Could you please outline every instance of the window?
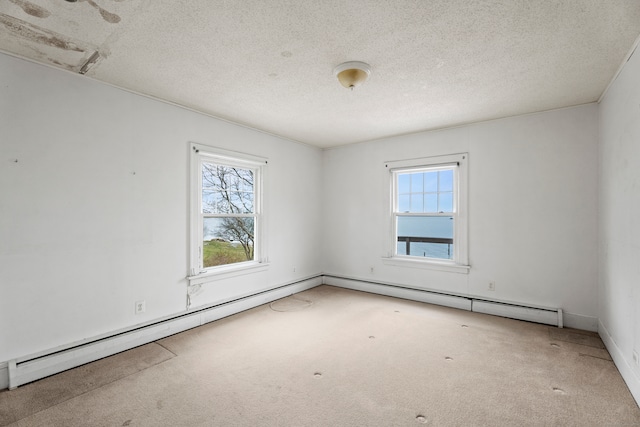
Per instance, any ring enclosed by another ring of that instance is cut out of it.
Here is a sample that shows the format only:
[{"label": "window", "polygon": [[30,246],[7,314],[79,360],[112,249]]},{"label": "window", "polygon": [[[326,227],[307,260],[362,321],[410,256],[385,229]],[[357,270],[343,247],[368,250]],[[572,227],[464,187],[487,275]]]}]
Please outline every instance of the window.
[{"label": "window", "polygon": [[220,150],[198,144],[191,144],[192,160],[191,238],[192,236],[191,277],[224,273],[231,273],[258,267],[265,262],[264,244],[261,234],[263,226],[262,199],[262,181],[267,162],[263,159],[252,156]]},{"label": "window", "polygon": [[467,271],[466,183],[468,154],[460,154],[385,163],[386,169],[390,171],[391,179],[391,237],[390,258],[395,261],[404,262],[420,262],[423,266],[463,272]]}]

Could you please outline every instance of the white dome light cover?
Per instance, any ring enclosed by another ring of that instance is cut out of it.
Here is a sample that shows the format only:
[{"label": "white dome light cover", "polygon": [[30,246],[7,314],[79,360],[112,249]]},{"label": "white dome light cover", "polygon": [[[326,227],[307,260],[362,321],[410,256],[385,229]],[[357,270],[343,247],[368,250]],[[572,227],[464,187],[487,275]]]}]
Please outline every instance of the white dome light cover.
[{"label": "white dome light cover", "polygon": [[367,80],[371,73],[371,68],[368,64],[358,61],[350,61],[338,65],[334,70],[334,75],[345,88],[353,89],[355,87],[361,84]]}]

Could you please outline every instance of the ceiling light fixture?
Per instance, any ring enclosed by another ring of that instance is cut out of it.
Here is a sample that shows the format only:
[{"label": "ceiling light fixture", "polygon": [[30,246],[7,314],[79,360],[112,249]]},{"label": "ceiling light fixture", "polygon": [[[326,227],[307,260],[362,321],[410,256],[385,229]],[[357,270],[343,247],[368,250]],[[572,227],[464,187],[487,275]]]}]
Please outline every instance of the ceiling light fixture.
[{"label": "ceiling light fixture", "polygon": [[346,62],[339,65],[334,69],[334,74],[342,85],[346,88],[353,90],[353,88],[361,84],[367,80],[371,72],[371,68],[367,63],[356,61],[349,61],[351,62]]}]

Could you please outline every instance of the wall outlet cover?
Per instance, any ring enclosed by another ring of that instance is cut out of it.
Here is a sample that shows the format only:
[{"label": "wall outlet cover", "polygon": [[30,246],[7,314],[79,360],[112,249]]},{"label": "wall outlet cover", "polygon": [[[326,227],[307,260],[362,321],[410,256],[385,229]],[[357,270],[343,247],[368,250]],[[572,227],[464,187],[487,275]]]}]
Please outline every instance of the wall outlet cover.
[{"label": "wall outlet cover", "polygon": [[141,314],[145,312],[146,310],[146,302],[143,300],[139,301],[136,301],[135,304],[135,314]]}]

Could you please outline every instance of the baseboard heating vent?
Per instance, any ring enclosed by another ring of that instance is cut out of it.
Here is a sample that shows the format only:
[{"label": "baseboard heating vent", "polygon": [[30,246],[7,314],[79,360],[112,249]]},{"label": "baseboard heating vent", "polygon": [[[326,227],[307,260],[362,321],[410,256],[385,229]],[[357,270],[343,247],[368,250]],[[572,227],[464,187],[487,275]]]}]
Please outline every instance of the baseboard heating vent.
[{"label": "baseboard heating vent", "polygon": [[470,311],[521,320],[556,326],[563,328],[563,313],[561,309],[541,307],[526,306],[510,303],[483,300],[470,296],[450,295],[432,291],[408,288],[393,284],[368,281],[325,274],[323,283],[334,286],[395,297]]},{"label": "baseboard heating vent", "polygon": [[51,375],[142,345],[201,325],[199,313],[159,323],[139,329],[82,345],[48,355],[26,360],[17,359],[9,361],[9,389],[14,389],[20,386]]},{"label": "baseboard heating vent", "polygon": [[530,307],[501,303],[472,299],[472,311],[492,315],[544,324],[552,325],[561,328],[563,327],[563,316],[562,309],[557,309]]},{"label": "baseboard heating vent", "polygon": [[[234,300],[162,321],[130,331],[107,337],[50,354],[24,357],[8,361],[8,384],[9,390],[28,383],[129,349],[134,348],[219,319],[262,305],[320,285],[323,279],[318,276]],[[0,365],[0,382],[2,370]]]},{"label": "baseboard heating vent", "polygon": [[385,283],[380,283],[331,275],[323,275],[323,283],[332,286],[399,298],[415,301],[444,306],[470,311],[472,307],[470,298],[445,294],[403,287]]}]

